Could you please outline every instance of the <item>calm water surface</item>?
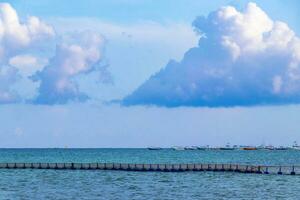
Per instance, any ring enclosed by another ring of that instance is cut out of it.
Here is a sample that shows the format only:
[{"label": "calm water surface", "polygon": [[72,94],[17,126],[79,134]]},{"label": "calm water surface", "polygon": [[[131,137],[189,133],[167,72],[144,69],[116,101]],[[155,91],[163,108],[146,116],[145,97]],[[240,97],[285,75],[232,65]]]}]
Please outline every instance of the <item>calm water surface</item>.
[{"label": "calm water surface", "polygon": [[[0,169],[0,199],[299,199],[300,193],[300,176],[259,175],[255,174],[243,174],[224,172],[188,172],[178,173],[144,172],[108,171],[50,170],[12,170]],[[175,151],[171,150],[151,151],[144,149],[0,149],[0,162],[118,162],[141,163],[191,163],[196,162],[219,163],[280,164],[300,164],[300,151]]]}]

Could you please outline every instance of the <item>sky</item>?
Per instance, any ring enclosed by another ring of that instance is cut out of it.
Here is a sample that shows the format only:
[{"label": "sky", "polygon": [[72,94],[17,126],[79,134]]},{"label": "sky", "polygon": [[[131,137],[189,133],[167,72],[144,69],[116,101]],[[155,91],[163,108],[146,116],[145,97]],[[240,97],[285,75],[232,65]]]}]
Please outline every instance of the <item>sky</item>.
[{"label": "sky", "polygon": [[276,0],[239,1],[231,0],[202,1],[178,0],[171,1],[133,0],[98,1],[94,0],[79,1],[37,0],[17,1],[0,1],[0,147],[126,147],[211,145],[218,146],[227,144],[256,145],[264,144],[283,145],[291,145],[295,140],[300,142],[299,106],[300,100],[300,49],[299,2],[295,0],[282,1]]}]

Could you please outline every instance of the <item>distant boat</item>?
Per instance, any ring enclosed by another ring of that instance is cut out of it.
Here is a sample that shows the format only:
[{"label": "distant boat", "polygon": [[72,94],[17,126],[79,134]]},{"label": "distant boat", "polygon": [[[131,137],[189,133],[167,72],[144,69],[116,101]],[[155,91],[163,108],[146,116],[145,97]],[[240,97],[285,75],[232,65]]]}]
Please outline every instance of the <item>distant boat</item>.
[{"label": "distant boat", "polygon": [[300,146],[293,146],[292,149],[296,150],[300,150]]},{"label": "distant boat", "polygon": [[184,147],[176,146],[171,148],[174,150],[181,151],[185,150],[185,148]]},{"label": "distant boat", "polygon": [[223,150],[234,150],[235,148],[230,146],[230,145],[228,142],[227,145],[225,147],[221,147],[218,149]]},{"label": "distant boat", "polygon": [[197,149],[200,150],[208,150],[209,148],[208,144],[207,146],[198,146]]},{"label": "distant boat", "polygon": [[197,150],[199,148],[196,146],[187,146],[189,147],[184,147],[185,150]]},{"label": "distant boat", "polygon": [[235,148],[231,147],[221,147],[218,149],[223,150],[235,150]]},{"label": "distant boat", "polygon": [[269,150],[275,150],[275,147],[271,145],[268,145],[267,147],[266,145],[264,149]]},{"label": "distant boat", "polygon": [[148,147],[148,150],[162,150],[162,148],[160,147]]},{"label": "distant boat", "polygon": [[292,147],[292,149],[296,150],[300,150],[300,146],[298,145],[296,141],[295,141]]},{"label": "distant boat", "polygon": [[259,150],[265,150],[265,146],[263,145],[258,146],[256,147],[258,151]]},{"label": "distant boat", "polygon": [[257,148],[255,147],[242,147],[242,150],[257,150]]},{"label": "distant boat", "polygon": [[290,148],[282,146],[278,147],[276,147],[275,150],[289,150]]}]

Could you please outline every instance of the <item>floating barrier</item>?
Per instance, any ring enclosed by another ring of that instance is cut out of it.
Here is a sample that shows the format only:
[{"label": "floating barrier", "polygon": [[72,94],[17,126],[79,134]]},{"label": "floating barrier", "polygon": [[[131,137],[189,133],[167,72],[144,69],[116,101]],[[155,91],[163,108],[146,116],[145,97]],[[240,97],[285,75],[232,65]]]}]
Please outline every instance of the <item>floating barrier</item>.
[{"label": "floating barrier", "polygon": [[256,165],[234,164],[170,164],[149,164],[115,163],[0,163],[0,169],[43,169],[66,170],[109,170],[132,171],[146,171],[169,172],[173,172],[196,171],[210,171],[231,172],[246,173],[267,174],[290,175],[300,175],[300,166],[272,166]]}]

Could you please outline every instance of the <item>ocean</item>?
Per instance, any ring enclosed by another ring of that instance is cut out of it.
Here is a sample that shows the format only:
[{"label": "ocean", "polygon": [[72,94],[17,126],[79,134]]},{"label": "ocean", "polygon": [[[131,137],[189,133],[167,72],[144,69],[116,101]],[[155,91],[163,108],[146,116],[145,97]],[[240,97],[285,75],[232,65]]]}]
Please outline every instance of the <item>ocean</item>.
[{"label": "ocean", "polygon": [[[127,200],[140,199],[172,199],[299,199],[300,193],[300,176],[252,174],[243,174],[231,172],[182,172],[178,173],[164,172],[138,172],[116,171],[86,170],[59,170],[25,169],[0,169],[0,199],[114,199]],[[176,151],[169,149],[154,151],[143,149],[0,149],[0,162],[103,162],[134,163],[233,163],[279,165],[300,165],[300,151],[291,150],[285,151],[269,151],[265,150],[255,151],[203,151],[199,150],[187,151]]]}]

